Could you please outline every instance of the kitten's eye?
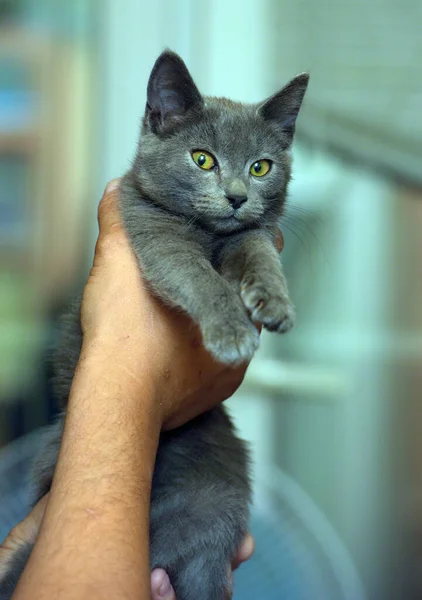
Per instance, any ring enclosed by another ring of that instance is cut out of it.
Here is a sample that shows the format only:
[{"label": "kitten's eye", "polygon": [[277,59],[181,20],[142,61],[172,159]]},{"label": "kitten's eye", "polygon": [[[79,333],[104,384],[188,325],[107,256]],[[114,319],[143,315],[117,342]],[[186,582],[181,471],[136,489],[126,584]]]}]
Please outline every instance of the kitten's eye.
[{"label": "kitten's eye", "polygon": [[256,161],[250,168],[250,172],[253,176],[257,177],[261,177],[267,174],[269,171],[271,167],[271,162],[268,160],[263,159],[263,160]]},{"label": "kitten's eye", "polygon": [[211,154],[203,150],[200,150],[192,152],[192,157],[195,163],[202,169],[206,170],[210,170],[216,166],[216,160]]}]

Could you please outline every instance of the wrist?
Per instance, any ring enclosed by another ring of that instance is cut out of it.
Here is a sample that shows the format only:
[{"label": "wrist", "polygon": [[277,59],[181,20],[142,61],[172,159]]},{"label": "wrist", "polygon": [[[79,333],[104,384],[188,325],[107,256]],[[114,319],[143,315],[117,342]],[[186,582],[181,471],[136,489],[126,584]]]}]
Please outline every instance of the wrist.
[{"label": "wrist", "polygon": [[[80,504],[84,505],[87,499],[81,496],[81,488],[88,490],[89,503],[98,501],[90,495],[94,488],[96,498],[103,502],[111,495],[114,506],[116,498],[115,488],[118,481],[123,503],[127,501],[127,496],[149,493],[162,421],[159,404],[155,402],[154,383],[147,369],[141,370],[135,375],[131,372],[125,351],[103,341],[89,344],[84,342],[70,392],[63,436],[55,477],[56,496],[66,494],[67,505],[78,512]],[[57,485],[63,478],[65,472],[66,488]]]},{"label": "wrist", "polygon": [[[114,404],[114,400],[118,398],[118,406],[112,410],[123,410],[131,414],[135,418],[147,419],[151,428],[161,430],[162,420],[158,389],[158,379],[153,370],[153,366],[142,345],[133,338],[119,339],[113,337],[96,335],[90,339],[84,339],[80,356],[74,379],[70,400],[77,402],[80,397],[86,398],[86,393],[75,393],[75,388],[84,390],[88,387],[93,390],[92,403],[96,406],[103,401],[109,406]],[[102,394],[98,396],[98,389],[102,390]]]}]

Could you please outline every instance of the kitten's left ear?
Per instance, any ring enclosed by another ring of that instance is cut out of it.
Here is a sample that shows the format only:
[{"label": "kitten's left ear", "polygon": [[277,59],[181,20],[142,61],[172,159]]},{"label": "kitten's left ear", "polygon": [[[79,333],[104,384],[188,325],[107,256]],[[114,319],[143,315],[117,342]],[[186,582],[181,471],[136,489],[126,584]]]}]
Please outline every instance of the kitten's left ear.
[{"label": "kitten's left ear", "polygon": [[283,88],[277,93],[264,102],[258,109],[258,113],[265,119],[274,123],[282,132],[287,139],[288,146],[292,143],[295,130],[295,124],[307,87],[309,79],[309,73],[301,73],[294,78]]}]

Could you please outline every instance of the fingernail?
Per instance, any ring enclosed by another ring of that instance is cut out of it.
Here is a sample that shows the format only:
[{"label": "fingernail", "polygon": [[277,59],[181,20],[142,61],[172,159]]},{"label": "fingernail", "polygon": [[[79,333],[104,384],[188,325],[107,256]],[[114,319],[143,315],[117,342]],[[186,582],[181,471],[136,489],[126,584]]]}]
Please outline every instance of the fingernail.
[{"label": "fingernail", "polygon": [[171,593],[171,585],[170,580],[167,574],[165,574],[164,577],[163,582],[160,587],[159,590],[159,594],[162,598],[166,598],[169,593],[170,591]]},{"label": "fingernail", "polygon": [[174,596],[173,589],[171,585],[170,580],[167,574],[164,569],[158,568],[154,569],[151,575],[151,579],[152,595],[154,599],[170,600],[174,600]]},{"label": "fingernail", "polygon": [[118,189],[120,183],[120,179],[118,178],[114,178],[116,179],[111,180],[106,187],[106,193],[110,193]]}]

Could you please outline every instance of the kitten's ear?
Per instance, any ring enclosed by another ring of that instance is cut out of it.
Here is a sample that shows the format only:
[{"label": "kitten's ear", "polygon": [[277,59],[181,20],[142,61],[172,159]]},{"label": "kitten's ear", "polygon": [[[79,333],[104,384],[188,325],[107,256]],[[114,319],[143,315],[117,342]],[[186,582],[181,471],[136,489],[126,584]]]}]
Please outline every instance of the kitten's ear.
[{"label": "kitten's ear", "polygon": [[258,109],[258,113],[267,120],[273,122],[282,132],[286,138],[289,146],[292,143],[295,130],[295,124],[307,87],[309,79],[309,73],[301,73],[295,77],[283,88],[277,93],[264,102]]},{"label": "kitten's ear", "polygon": [[156,133],[168,122],[183,117],[189,110],[202,107],[203,99],[182,59],[176,54],[170,51],[165,51],[158,58],[153,68],[149,79],[147,91],[147,102],[145,120],[145,125],[149,126],[152,131]]}]

